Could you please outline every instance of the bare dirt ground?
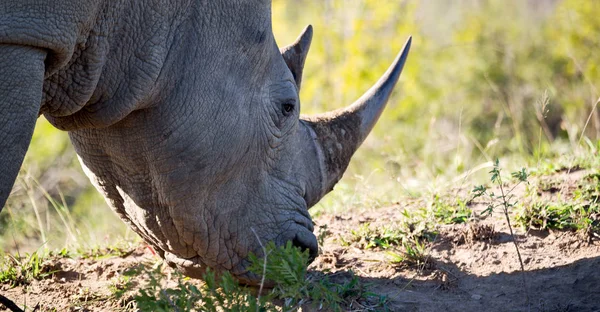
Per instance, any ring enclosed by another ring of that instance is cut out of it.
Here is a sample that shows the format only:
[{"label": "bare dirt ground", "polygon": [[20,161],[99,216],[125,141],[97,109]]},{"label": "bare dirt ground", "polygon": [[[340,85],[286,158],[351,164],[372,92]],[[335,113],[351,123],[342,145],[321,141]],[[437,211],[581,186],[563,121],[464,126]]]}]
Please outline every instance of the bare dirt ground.
[{"label": "bare dirt ground", "polygon": [[[437,235],[427,247],[427,261],[419,265],[400,265],[391,263],[385,250],[360,248],[353,244],[342,243],[349,233],[367,223],[373,226],[387,226],[402,221],[404,209],[410,210],[422,204],[421,200],[409,200],[393,206],[342,215],[322,215],[314,219],[317,226],[327,225],[327,234],[324,238],[321,254],[309,268],[312,274],[325,275],[332,281],[341,282],[350,280],[353,275],[358,277],[360,282],[367,285],[370,292],[387,297],[386,308],[392,311],[600,311],[600,241],[597,236],[582,237],[580,233],[568,231],[536,231],[524,232],[522,228],[515,228],[526,272],[522,273],[509,230],[501,213],[495,213],[490,217],[470,223],[440,226]],[[142,245],[120,257],[75,259],[63,258],[48,260],[47,265],[58,272],[49,277],[26,286],[12,287],[0,284],[0,293],[22,306],[27,305],[29,312],[37,306],[39,311],[110,311],[122,309],[127,301],[114,299],[110,290],[124,271],[143,262],[158,261],[149,248]],[[586,172],[580,171],[562,172],[550,177],[555,181],[560,181],[557,188],[549,188],[543,196],[564,198],[572,195],[574,185]],[[358,311],[367,309],[371,303],[361,298],[347,306],[349,310]],[[476,202],[469,207],[477,212],[485,209],[486,203]],[[523,188],[516,191],[518,195],[525,196]],[[304,310],[315,310],[307,306]]]}]

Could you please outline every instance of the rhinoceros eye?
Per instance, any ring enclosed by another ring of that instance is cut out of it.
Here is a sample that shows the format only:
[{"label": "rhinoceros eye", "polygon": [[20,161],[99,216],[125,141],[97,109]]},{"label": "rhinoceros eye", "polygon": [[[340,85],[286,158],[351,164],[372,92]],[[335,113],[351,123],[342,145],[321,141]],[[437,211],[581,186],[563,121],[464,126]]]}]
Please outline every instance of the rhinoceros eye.
[{"label": "rhinoceros eye", "polygon": [[293,103],[287,102],[282,104],[282,113],[284,116],[288,116],[292,114],[294,110],[295,106]]}]

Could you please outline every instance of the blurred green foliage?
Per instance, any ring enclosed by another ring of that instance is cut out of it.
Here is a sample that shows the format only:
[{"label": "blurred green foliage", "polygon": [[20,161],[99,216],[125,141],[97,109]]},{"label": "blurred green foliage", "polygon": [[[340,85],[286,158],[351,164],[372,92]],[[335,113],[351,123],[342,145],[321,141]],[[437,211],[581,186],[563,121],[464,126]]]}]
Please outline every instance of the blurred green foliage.
[{"label": "blurred green foliage", "polygon": [[[598,96],[600,54],[594,50],[599,44],[600,22],[595,16],[600,8],[600,2],[580,0],[548,1],[487,0],[463,2],[433,1],[410,1],[330,0],[321,2],[299,1],[298,5],[291,5],[289,1],[274,1],[274,30],[280,46],[290,43],[306,23],[314,26],[315,34],[305,70],[301,95],[303,113],[311,114],[342,107],[351,103],[372,85],[385,70],[410,34],[414,37],[411,52],[397,89],[374,132],[359,150],[337,190],[320,203],[317,210],[327,207],[344,210],[352,206],[375,206],[396,201],[403,195],[414,196],[461,182],[469,170],[489,168],[496,157],[511,158],[502,162],[515,168],[579,149],[583,141],[599,139],[600,117],[596,108]],[[472,176],[483,182],[486,170],[481,170]]]},{"label": "blurred green foliage", "polygon": [[[351,207],[375,207],[456,183],[470,177],[468,170],[489,168],[484,164],[500,156],[510,169],[511,159],[517,168],[554,155],[580,150],[582,142],[595,142],[600,136],[600,115],[596,109],[600,79],[600,54],[596,51],[600,44],[600,1],[583,0],[486,0],[457,2],[424,0],[354,0],[298,1],[273,0],[273,28],[280,47],[291,43],[307,24],[313,24],[315,33],[305,70],[301,95],[303,114],[312,114],[339,108],[352,103],[378,79],[401,48],[409,35],[414,36],[411,53],[397,89],[374,132],[360,149],[336,191],[324,199],[314,211],[329,209],[339,213]],[[23,171],[6,212],[0,215],[0,244],[5,248],[14,248],[15,233],[39,243],[40,226],[53,233],[54,227],[64,227],[31,179],[35,180],[55,198],[64,197],[65,207],[72,217],[73,227],[91,233],[86,235],[102,242],[105,232],[120,236],[126,231],[82,175],[65,133],[56,130],[40,119]],[[40,218],[35,220],[30,197],[39,202]],[[592,143],[586,152],[596,153],[597,144]],[[482,180],[488,170],[480,170]]]},{"label": "blurred green foliage", "polygon": [[110,209],[100,194],[96,191],[82,171],[75,153],[66,133],[53,128],[45,118],[39,117],[31,144],[16,182],[8,201],[0,216],[0,255],[4,252],[8,254],[29,252],[33,252],[41,248],[50,250],[71,247],[91,249],[115,243],[131,235],[130,231]]}]

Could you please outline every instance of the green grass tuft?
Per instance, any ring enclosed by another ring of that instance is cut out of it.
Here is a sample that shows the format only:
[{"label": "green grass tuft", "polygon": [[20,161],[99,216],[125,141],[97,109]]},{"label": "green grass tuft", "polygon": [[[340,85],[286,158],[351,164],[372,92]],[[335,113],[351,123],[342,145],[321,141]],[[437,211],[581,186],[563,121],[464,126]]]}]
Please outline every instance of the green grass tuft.
[{"label": "green grass tuft", "polygon": [[6,255],[0,262],[0,283],[6,283],[12,286],[16,286],[29,284],[33,279],[40,280],[55,273],[44,263],[45,255],[35,252],[22,256],[16,256]]}]

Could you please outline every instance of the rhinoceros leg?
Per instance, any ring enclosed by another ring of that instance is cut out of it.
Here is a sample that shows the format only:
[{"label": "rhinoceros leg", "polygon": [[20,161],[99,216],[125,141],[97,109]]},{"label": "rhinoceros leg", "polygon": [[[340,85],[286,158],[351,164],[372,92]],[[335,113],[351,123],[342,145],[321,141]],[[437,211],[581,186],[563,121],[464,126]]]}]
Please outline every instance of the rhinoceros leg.
[{"label": "rhinoceros leg", "polygon": [[27,46],[7,45],[0,45],[0,211],[4,206],[15,180],[31,139],[40,108],[44,73],[44,62],[46,54],[43,50]]}]

